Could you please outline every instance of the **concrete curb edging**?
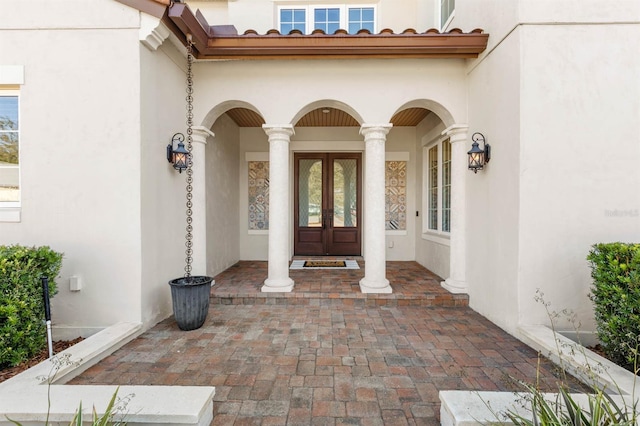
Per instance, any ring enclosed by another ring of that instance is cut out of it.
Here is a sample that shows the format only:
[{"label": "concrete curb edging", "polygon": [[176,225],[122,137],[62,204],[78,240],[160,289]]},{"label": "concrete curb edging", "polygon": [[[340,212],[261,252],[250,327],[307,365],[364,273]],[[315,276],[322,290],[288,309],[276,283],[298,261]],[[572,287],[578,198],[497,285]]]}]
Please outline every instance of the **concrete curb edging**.
[{"label": "concrete curb edging", "polygon": [[[82,400],[84,421],[90,421],[94,405],[99,415],[103,412],[118,386],[78,386],[60,384],[67,382],[142,333],[142,325],[134,323],[119,323],[101,331],[57,355],[60,360],[68,356],[70,362],[62,362],[50,388],[38,378],[47,377],[54,372],[52,363],[47,360],[0,384],[0,425],[11,425],[7,418],[21,422],[24,426],[44,424],[48,412],[50,422],[70,422]],[[125,418],[128,423],[138,425],[162,424],[167,425],[209,425],[213,418],[213,397],[215,393],[215,387],[199,386],[121,386],[117,393],[119,397],[132,396],[127,404]],[[51,398],[51,407],[47,403],[49,391]]]},{"label": "concrete curb edging", "polygon": [[[589,384],[595,384],[602,389],[607,389],[619,406],[632,407],[640,396],[640,384],[634,374],[583,347],[545,326],[520,326],[517,331],[519,339],[556,363],[563,366],[567,371]],[[440,417],[442,426],[473,426],[487,424],[512,424],[507,420],[499,418],[498,414],[511,410],[516,413],[529,417],[530,413],[523,408],[521,402],[523,395],[511,392],[439,391],[439,397],[441,402]],[[588,407],[588,394],[571,394],[575,401],[583,407]],[[557,393],[544,393],[546,400],[555,401]]]}]

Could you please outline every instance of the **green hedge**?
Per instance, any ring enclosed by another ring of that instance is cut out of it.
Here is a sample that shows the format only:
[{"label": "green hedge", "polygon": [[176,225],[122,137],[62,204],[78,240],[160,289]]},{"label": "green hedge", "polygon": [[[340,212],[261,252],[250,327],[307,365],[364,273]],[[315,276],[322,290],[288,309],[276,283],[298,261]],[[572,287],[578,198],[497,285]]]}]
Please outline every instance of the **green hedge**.
[{"label": "green hedge", "polygon": [[41,277],[45,276],[49,278],[49,292],[52,297],[56,292],[55,279],[58,275],[61,267],[63,255],[45,246],[41,247],[0,246],[0,368],[14,366],[36,354],[46,346],[46,328],[44,322],[44,304]]},{"label": "green hedge", "polygon": [[590,263],[592,271],[593,284],[590,297],[594,304],[597,329],[599,339],[608,358],[631,371],[639,367],[638,349],[640,332],[640,244],[612,243],[593,245],[587,259]]}]

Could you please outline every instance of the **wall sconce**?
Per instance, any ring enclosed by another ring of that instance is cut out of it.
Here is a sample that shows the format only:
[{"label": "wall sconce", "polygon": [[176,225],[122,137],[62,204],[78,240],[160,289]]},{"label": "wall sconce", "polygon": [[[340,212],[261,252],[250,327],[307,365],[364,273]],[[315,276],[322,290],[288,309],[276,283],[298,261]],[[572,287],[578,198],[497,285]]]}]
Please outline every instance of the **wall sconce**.
[{"label": "wall sconce", "polygon": [[[485,142],[485,137],[481,133],[477,132],[472,135],[472,141],[473,141],[471,150],[467,152],[469,157],[468,169],[474,171],[476,174],[478,170],[482,170],[485,164],[489,162],[490,158],[491,148],[489,144]],[[479,148],[479,142],[483,142],[483,149]]]},{"label": "wall sconce", "polygon": [[[187,162],[188,152],[184,146],[184,135],[181,133],[177,133],[172,136],[171,144],[167,145],[167,160],[173,164],[174,169],[178,170],[180,173],[187,168]],[[173,147],[177,141],[177,147],[175,148]]]}]

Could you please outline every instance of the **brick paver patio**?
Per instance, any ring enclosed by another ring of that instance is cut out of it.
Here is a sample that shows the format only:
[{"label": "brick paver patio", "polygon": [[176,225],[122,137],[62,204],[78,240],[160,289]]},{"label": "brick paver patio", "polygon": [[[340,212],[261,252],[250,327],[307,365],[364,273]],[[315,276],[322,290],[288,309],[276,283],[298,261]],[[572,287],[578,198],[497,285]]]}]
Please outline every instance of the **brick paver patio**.
[{"label": "brick paver patio", "polygon": [[[72,381],[73,384],[206,385],[216,386],[214,425],[439,425],[438,390],[515,390],[514,378],[533,382],[538,376],[541,388],[552,391],[557,389],[556,367],[532,350],[465,306],[437,306],[436,300],[448,305],[446,297],[434,298],[429,306],[413,305],[412,299],[344,298],[331,296],[336,289],[354,287],[343,271],[295,271],[291,276],[300,284],[297,297],[282,298],[272,295],[264,299],[254,297],[256,281],[264,280],[266,268],[247,261],[218,276],[207,321],[200,330],[181,332],[172,318],[165,320]],[[399,295],[413,295],[416,291],[443,296],[437,277],[414,262],[396,262],[388,268],[388,276]],[[327,291],[315,291],[326,295],[312,297],[314,280]],[[229,290],[235,286],[242,295],[234,298]],[[419,290],[411,280],[421,282]]]}]

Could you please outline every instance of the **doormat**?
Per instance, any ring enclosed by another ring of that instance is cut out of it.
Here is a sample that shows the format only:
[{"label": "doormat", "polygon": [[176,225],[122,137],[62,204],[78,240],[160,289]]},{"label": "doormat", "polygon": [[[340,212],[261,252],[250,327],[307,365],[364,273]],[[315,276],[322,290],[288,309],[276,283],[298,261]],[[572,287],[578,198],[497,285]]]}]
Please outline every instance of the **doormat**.
[{"label": "doormat", "polygon": [[293,260],[290,266],[290,269],[356,269],[360,269],[356,260]]}]

